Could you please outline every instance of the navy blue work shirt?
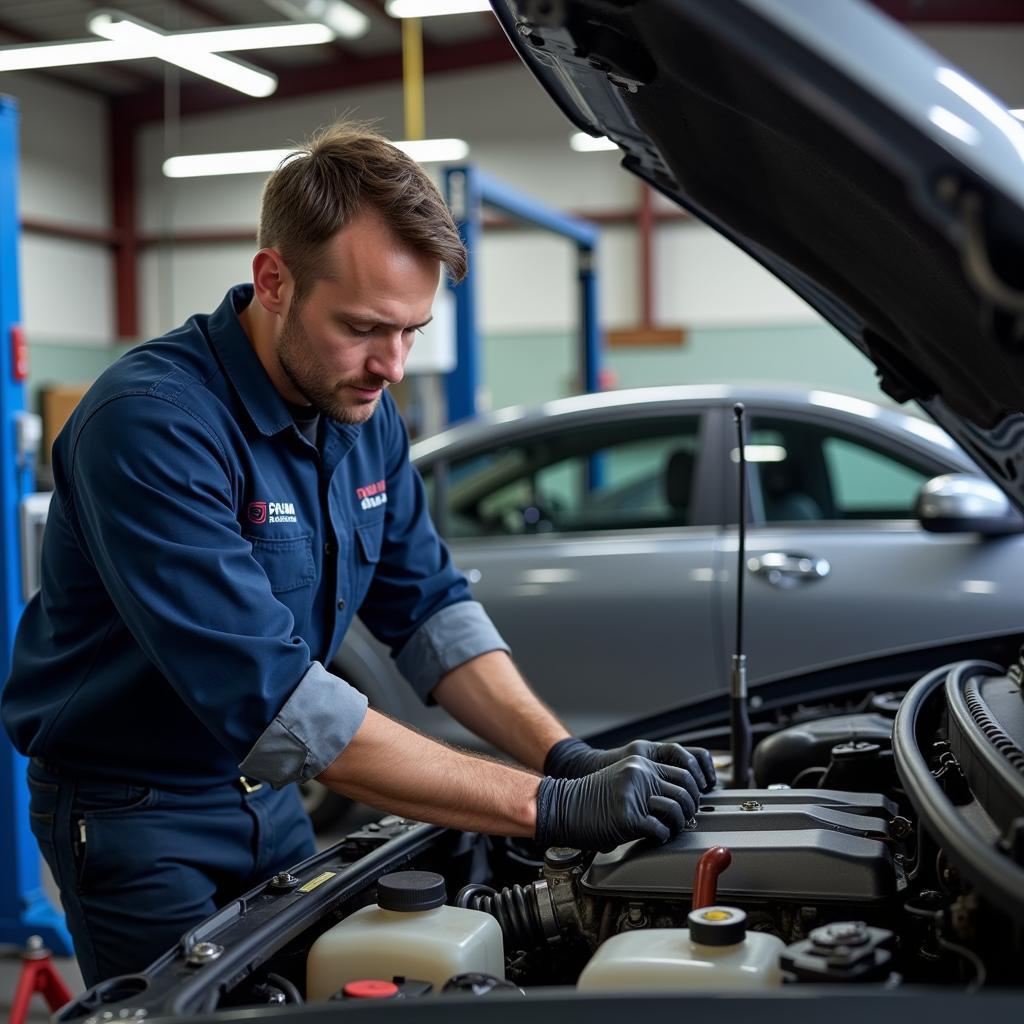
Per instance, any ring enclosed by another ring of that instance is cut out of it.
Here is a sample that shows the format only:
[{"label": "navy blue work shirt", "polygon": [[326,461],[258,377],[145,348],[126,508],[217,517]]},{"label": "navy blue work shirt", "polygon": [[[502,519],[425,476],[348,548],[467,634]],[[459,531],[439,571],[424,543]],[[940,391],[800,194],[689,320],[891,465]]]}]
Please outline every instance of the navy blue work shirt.
[{"label": "navy blue work shirt", "polygon": [[133,780],[157,786],[202,786],[246,775],[280,786],[317,775],[342,751],[364,720],[367,698],[327,668],[357,610],[372,633],[390,646],[400,669],[424,700],[443,674],[483,652],[507,647],[469,590],[430,521],[422,482],[409,461],[407,434],[389,394],[365,424],[349,426],[322,418],[319,448],[304,436],[260,363],[237,318],[254,294],[251,285],[233,288],[218,309],[132,350],[98,378],[53,445],[54,493],[44,537],[41,590],[30,602],[20,624],[2,707],[3,721],[17,749],[90,777]]}]

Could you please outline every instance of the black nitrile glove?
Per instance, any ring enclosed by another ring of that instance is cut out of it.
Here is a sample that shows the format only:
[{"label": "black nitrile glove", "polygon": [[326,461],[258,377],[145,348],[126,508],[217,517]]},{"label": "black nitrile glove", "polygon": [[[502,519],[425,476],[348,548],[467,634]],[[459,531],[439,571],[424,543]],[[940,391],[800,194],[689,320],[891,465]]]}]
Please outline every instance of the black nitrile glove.
[{"label": "black nitrile glove", "polygon": [[609,750],[595,749],[581,739],[569,737],[554,744],[547,753],[544,764],[544,774],[557,778],[578,778],[601,769],[630,756],[640,756],[659,764],[674,766],[688,771],[696,781],[701,792],[708,792],[716,783],[716,773],[710,753],[704,748],[686,748],[676,743],[662,743],[644,740],[636,740],[622,747]]},{"label": "black nitrile glove", "polygon": [[693,776],[683,768],[655,763],[639,756],[630,756],[606,768],[578,779],[543,778],[538,791],[536,838],[543,846],[567,846],[585,850],[609,850],[622,843],[639,838],[649,838],[664,842],[684,829],[687,821],[695,815],[700,793]]}]

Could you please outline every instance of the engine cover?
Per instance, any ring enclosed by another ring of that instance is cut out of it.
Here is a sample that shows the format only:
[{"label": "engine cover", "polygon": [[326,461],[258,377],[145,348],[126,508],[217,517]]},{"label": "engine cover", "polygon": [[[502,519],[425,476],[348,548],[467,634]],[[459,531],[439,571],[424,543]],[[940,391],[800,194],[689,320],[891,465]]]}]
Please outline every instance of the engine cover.
[{"label": "engine cover", "polygon": [[903,874],[892,858],[894,843],[889,826],[897,812],[895,805],[882,795],[825,790],[750,790],[722,790],[703,796],[696,826],[662,846],[639,840],[596,857],[580,881],[584,892],[593,895],[646,899],[678,899],[691,897],[696,863],[705,851],[720,844],[732,851],[732,864],[718,879],[718,901],[723,903],[773,901],[825,904],[875,903],[892,897]]}]

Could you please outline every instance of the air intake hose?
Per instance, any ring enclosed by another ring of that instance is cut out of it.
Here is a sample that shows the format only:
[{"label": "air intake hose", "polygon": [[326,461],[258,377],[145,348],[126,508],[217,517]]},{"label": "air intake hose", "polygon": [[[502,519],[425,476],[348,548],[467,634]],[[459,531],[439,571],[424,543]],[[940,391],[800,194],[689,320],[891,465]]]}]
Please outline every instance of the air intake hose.
[{"label": "air intake hose", "polygon": [[496,918],[503,932],[507,951],[523,951],[545,946],[548,940],[558,937],[559,931],[547,885],[543,880],[527,886],[514,885],[499,891],[483,884],[471,883],[461,889],[456,899],[456,906],[482,911]]}]

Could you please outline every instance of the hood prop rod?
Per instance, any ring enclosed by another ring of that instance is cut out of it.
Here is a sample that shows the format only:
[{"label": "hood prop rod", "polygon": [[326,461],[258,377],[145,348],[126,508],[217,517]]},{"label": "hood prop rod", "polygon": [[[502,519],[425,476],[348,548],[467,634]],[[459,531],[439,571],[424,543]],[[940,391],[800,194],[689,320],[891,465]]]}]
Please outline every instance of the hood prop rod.
[{"label": "hood prop rod", "polygon": [[750,761],[752,737],[748,706],[746,656],[743,652],[743,631],[746,523],[747,513],[747,467],[745,451],[744,404],[736,403],[733,408],[737,432],[739,477],[738,545],[736,600],[736,639],[732,665],[730,691],[730,715],[732,770],[731,788],[744,789],[750,786]]}]

